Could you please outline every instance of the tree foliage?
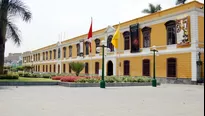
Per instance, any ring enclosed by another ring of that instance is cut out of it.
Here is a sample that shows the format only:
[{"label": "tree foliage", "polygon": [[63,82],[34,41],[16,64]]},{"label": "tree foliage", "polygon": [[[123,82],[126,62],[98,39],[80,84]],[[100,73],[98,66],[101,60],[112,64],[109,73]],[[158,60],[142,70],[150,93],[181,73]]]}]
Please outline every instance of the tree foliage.
[{"label": "tree foliage", "polygon": [[8,39],[10,39],[16,44],[19,46],[21,44],[21,40],[20,31],[16,25],[14,23],[14,19],[17,18],[21,18],[23,21],[28,22],[31,20],[32,15],[30,11],[26,5],[20,0],[0,0],[0,74],[4,73],[3,72],[4,61],[5,43]]},{"label": "tree foliage", "polygon": [[79,76],[80,72],[84,69],[85,65],[84,63],[78,62],[72,62],[69,64],[71,68],[76,74],[76,76]]},{"label": "tree foliage", "polygon": [[176,5],[183,4],[185,4],[187,0],[177,0],[176,3]]},{"label": "tree foliage", "polygon": [[141,12],[150,14],[155,13],[159,11],[161,11],[162,8],[160,4],[156,5],[156,6],[150,3],[149,6],[149,8],[147,9],[145,9]]}]

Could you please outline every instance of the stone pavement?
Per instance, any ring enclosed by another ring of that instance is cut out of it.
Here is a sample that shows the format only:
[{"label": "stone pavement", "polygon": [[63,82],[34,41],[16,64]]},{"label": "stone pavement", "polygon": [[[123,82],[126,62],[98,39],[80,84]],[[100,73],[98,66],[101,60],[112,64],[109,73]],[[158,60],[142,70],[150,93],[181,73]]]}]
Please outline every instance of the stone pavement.
[{"label": "stone pavement", "polygon": [[49,86],[17,87],[0,87],[0,116],[204,116],[204,86],[186,85],[162,85],[159,87],[155,88],[144,86],[146,87],[137,87],[109,88],[105,89],[95,88],[70,88],[58,86]]}]

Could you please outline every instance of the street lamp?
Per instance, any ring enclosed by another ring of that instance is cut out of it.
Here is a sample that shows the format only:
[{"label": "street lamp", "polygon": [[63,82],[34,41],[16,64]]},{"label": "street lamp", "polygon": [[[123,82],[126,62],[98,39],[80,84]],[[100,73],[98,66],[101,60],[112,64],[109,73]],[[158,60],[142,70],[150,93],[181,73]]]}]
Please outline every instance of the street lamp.
[{"label": "street lamp", "polygon": [[153,76],[152,85],[153,87],[157,87],[156,73],[156,65],[155,62],[156,64],[155,58],[156,60],[156,52],[158,52],[158,49],[157,51],[156,46],[153,46],[151,50],[153,53]]},{"label": "street lamp", "polygon": [[[103,44],[99,46],[98,45],[97,51],[100,52],[100,47],[102,47],[102,75],[100,83],[100,88],[105,88],[106,86],[106,84],[104,78],[104,58],[105,60],[104,56],[105,52],[104,48],[108,46],[104,45],[107,43],[103,40],[101,43]],[[110,49],[109,48],[106,49],[109,53]]]}]

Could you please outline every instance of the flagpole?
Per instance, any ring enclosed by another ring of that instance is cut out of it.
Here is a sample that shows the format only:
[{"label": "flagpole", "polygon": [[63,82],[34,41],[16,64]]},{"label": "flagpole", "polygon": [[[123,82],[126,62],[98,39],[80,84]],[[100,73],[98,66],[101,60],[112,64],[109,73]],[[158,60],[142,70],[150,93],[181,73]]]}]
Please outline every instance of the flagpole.
[{"label": "flagpole", "polygon": [[[93,63],[92,63],[92,47],[91,46],[92,46],[92,37],[90,38],[90,55],[91,55],[90,62],[91,63],[91,77],[93,77],[93,66],[92,67]],[[93,18],[91,17],[91,24],[93,26]],[[91,31],[93,31],[91,30]],[[92,33],[92,32],[91,33]]]},{"label": "flagpole", "polygon": [[[119,73],[118,71],[119,74],[118,74],[120,78],[120,44],[121,36],[121,32],[120,35],[120,36],[118,44],[118,50],[119,48],[118,55],[119,53],[118,62],[118,67]],[[120,23],[119,21],[119,25],[120,27]],[[120,31],[120,29],[118,30]]]}]

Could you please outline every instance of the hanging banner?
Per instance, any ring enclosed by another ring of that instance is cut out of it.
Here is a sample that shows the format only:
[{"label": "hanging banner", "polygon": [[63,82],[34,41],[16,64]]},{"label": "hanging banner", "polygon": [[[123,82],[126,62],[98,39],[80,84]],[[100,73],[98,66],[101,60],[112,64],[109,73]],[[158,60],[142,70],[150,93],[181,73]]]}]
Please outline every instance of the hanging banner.
[{"label": "hanging banner", "polygon": [[140,52],[140,48],[139,33],[139,24],[135,24],[130,26],[131,38],[131,53],[133,53]]},{"label": "hanging banner", "polygon": [[186,18],[178,19],[176,20],[176,24],[177,38],[177,45],[186,45],[190,43],[189,29],[190,25],[189,22],[189,18],[188,17],[184,17]]}]

